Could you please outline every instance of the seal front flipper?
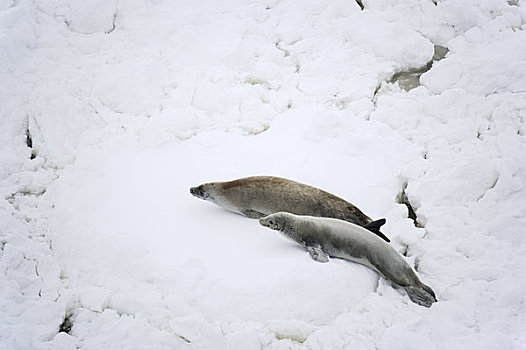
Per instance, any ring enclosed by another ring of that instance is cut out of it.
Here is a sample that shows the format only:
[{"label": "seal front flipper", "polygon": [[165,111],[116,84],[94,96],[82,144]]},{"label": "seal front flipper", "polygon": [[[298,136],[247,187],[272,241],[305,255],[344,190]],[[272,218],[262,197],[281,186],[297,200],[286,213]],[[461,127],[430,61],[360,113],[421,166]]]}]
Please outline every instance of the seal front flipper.
[{"label": "seal front flipper", "polygon": [[260,213],[260,212],[249,209],[246,210],[242,211],[242,214],[250,218],[257,219],[261,218],[267,215]]},{"label": "seal front flipper", "polygon": [[390,242],[390,239],[386,236],[380,231],[380,227],[384,225],[386,223],[386,219],[382,218],[371,222],[363,226],[365,228],[374,233],[381,238],[387,242]]},{"label": "seal front flipper", "polygon": [[324,263],[329,261],[329,256],[322,250],[320,245],[318,244],[316,245],[312,245],[306,246],[306,248],[310,255],[315,261]]}]

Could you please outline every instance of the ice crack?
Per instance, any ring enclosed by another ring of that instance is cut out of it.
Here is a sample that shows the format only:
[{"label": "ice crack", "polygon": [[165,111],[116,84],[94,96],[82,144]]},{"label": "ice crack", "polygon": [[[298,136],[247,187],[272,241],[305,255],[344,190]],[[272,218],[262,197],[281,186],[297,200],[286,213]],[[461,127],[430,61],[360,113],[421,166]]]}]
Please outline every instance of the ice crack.
[{"label": "ice crack", "polygon": [[65,314],[64,320],[60,326],[59,327],[59,333],[62,332],[71,335],[71,330],[73,326],[72,314],[68,313]]},{"label": "ice crack", "polygon": [[420,86],[420,76],[428,71],[432,68],[434,62],[442,60],[449,51],[446,47],[439,45],[434,45],[434,54],[431,60],[424,66],[416,68],[410,68],[406,70],[397,72],[392,75],[390,79],[385,82],[390,83],[397,83],[403,90],[408,91]]},{"label": "ice crack", "polygon": [[360,0],[355,0],[356,2],[359,6],[361,10],[364,10],[364,6],[362,1]]},{"label": "ice crack", "polygon": [[476,200],[476,202],[478,202],[484,198],[489,191],[495,188],[500,178],[500,176],[496,176],[494,180],[490,185]]},{"label": "ice crack", "polygon": [[36,152],[34,148],[33,147],[33,140],[30,128],[29,127],[29,122],[26,128],[26,143],[27,147],[31,149],[31,152],[30,159],[32,159],[36,158]]},{"label": "ice crack", "polygon": [[[283,47],[282,43],[284,42],[280,40],[275,43],[275,47],[280,51],[283,52],[284,57],[291,57],[293,60],[294,65],[295,63],[295,73],[299,73],[301,69],[301,66],[299,62],[295,59],[294,58],[290,51]],[[296,43],[301,40],[302,39],[289,43],[289,45],[292,45]]]},{"label": "ice crack", "polygon": [[384,83],[391,84],[397,83],[403,90],[408,91],[420,86],[420,76],[431,69],[434,63],[443,59],[449,51],[448,48],[440,45],[434,45],[434,54],[431,60],[424,66],[415,68],[411,68],[393,73],[389,79],[379,82],[373,94],[372,100],[375,107],[376,106],[378,95]]},{"label": "ice crack", "polygon": [[113,32],[116,28],[116,24],[117,12],[115,12],[113,16],[112,23],[112,28],[108,29],[110,30],[105,31],[105,34],[109,34]]},{"label": "ice crack", "polygon": [[410,218],[413,222],[414,226],[418,228],[423,228],[424,226],[420,223],[419,223],[415,210],[408,197],[406,193],[406,190],[408,186],[408,183],[409,182],[405,181],[402,187],[402,191],[398,194],[397,199],[397,203],[402,204],[406,206],[408,211],[408,218]]}]

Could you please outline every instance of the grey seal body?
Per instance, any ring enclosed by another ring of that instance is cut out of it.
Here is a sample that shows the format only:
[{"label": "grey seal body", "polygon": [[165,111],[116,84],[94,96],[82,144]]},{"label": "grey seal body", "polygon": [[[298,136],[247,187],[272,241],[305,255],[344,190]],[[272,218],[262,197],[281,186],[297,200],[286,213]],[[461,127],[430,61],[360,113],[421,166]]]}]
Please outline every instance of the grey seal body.
[{"label": "grey seal body", "polygon": [[436,301],[435,295],[431,288],[421,282],[411,267],[397,251],[377,236],[369,234],[364,228],[351,223],[335,219],[293,215],[289,213],[276,213],[260,219],[260,224],[280,232],[286,237],[304,246],[314,260],[321,262],[327,262],[330,257],[344,259],[362,264],[374,270],[396,285],[406,290],[409,297],[413,302],[426,307],[430,307],[432,303]]},{"label": "grey seal body", "polygon": [[348,221],[364,227],[389,243],[388,238],[380,231],[380,227],[385,223],[385,218],[374,221],[354,205],[337,196],[317,188],[290,180],[271,176],[253,176],[226,182],[217,182],[207,183],[190,189],[191,194],[199,198],[209,201],[226,209],[253,218],[259,218],[278,212],[287,212],[299,215],[306,215],[320,217],[328,217]]}]

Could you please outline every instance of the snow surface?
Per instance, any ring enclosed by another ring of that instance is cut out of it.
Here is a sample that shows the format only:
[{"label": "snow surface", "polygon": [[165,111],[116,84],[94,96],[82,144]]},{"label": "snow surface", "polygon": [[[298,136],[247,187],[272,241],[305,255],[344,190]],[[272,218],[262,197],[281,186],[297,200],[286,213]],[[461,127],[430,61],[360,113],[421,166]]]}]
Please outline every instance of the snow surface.
[{"label": "snow surface", "polygon": [[[525,246],[526,206],[526,3],[521,0],[444,0],[364,1],[364,11],[352,0],[123,1],[7,0],[0,2],[0,165],[0,349],[526,349]],[[326,264],[316,263],[299,247],[248,218],[233,214],[189,195],[189,186],[259,174],[282,176],[323,188],[352,202],[373,218],[388,218],[383,231],[414,266],[422,281],[433,288],[439,300],[430,309],[422,308],[366,267],[335,259]],[[396,73],[423,68],[432,59],[435,45],[447,46],[449,53],[420,77],[421,86],[407,92],[388,80]],[[415,222],[408,217],[404,196],[416,212]]]}]

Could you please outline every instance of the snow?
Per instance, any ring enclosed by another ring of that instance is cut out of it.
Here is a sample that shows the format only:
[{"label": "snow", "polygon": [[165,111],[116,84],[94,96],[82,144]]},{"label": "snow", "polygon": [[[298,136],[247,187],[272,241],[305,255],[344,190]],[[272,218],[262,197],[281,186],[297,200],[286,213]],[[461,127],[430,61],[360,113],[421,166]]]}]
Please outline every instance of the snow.
[{"label": "snow", "polygon": [[[406,349],[441,348],[526,349],[523,327],[526,322],[525,289],[526,160],[526,5],[521,1],[488,0],[400,1],[365,1],[363,12],[354,1],[253,0],[249,1],[107,1],[19,0],[0,3],[0,122],[0,349]],[[412,303],[407,296],[365,266],[335,259],[325,264],[315,263],[303,249],[252,220],[191,197],[189,188],[205,182],[227,180],[250,175],[277,175],[316,186],[349,200],[374,219],[387,218],[383,231],[437,295],[438,302],[428,309]],[[407,91],[389,79],[396,73],[424,67],[432,60],[434,44],[447,47],[449,52],[420,77],[420,86]],[[416,226],[400,199],[402,191],[416,214]]]}]

